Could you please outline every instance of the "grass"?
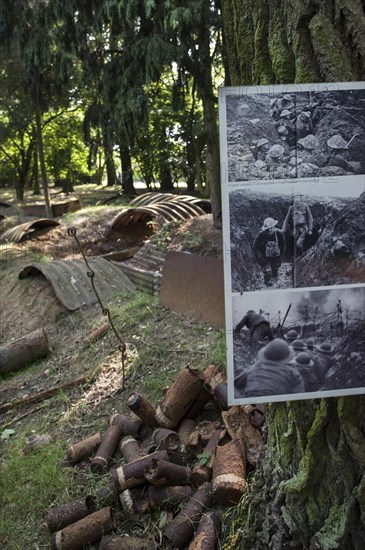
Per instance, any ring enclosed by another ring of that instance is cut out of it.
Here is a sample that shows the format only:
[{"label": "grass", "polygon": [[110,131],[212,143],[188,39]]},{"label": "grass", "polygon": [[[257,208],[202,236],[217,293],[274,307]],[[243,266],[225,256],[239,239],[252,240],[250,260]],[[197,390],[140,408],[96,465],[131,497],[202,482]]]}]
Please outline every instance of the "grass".
[{"label": "grass", "polygon": [[[23,449],[26,443],[24,436],[17,439],[14,445],[10,439],[6,445],[0,465],[0,491],[2,502],[0,514],[0,540],[7,550],[23,550],[31,547],[30,541],[44,520],[43,518],[44,510],[54,502],[62,498],[66,501],[69,497],[72,481],[64,469],[59,468],[59,462],[64,456],[64,444],[62,440],[53,442],[29,454],[24,454]],[[37,540],[39,544],[49,544],[49,533],[44,529],[38,533]],[[75,492],[75,486],[71,491]]]}]

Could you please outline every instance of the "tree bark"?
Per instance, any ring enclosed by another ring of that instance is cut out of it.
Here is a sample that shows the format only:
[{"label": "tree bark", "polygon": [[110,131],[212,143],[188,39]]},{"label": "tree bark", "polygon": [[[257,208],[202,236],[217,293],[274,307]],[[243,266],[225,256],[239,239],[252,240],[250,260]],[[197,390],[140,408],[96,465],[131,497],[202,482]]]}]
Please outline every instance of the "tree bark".
[{"label": "tree bark", "polygon": [[[224,549],[248,548],[252,550],[311,549],[359,550],[364,547],[365,532],[365,396],[349,397],[274,404],[269,406],[266,450],[248,495],[233,521],[236,531],[225,545]],[[348,81],[363,80],[365,76],[365,4],[359,0],[314,0],[307,2],[296,0],[222,0],[222,5],[232,85]]]},{"label": "tree bark", "polygon": [[134,186],[133,177],[132,161],[128,145],[120,144],[120,153],[122,172],[122,187],[124,194],[129,195],[135,195],[137,194],[136,190]]}]

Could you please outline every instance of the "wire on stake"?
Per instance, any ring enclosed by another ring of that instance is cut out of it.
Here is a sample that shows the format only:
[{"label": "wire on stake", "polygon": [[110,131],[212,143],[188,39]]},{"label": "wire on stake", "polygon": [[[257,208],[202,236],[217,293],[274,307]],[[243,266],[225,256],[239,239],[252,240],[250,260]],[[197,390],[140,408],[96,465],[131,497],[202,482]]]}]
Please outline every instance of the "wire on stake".
[{"label": "wire on stake", "polygon": [[92,270],[83,250],[82,246],[76,234],[76,228],[72,227],[67,230],[69,236],[74,238],[85,263],[87,267],[87,275],[90,279],[91,285],[98,302],[101,308],[103,315],[108,317],[108,320],[113,331],[116,337],[119,342],[118,348],[121,353],[122,361],[122,389],[124,389],[125,375],[125,361],[126,345],[116,329],[111,316],[110,310],[104,306],[97,290],[95,286],[94,277],[95,279],[95,272]]}]

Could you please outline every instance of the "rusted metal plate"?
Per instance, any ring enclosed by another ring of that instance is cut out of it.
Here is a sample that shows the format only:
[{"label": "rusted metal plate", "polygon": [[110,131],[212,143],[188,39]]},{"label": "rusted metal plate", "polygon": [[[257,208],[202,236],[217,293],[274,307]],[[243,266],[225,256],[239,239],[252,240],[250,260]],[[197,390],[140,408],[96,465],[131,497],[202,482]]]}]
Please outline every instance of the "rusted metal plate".
[{"label": "rusted metal plate", "polygon": [[41,218],[30,222],[27,222],[11,228],[2,233],[0,237],[0,242],[19,242],[26,236],[29,238],[38,234],[40,230],[49,230],[56,226],[61,225],[56,220],[45,218]]},{"label": "rusted metal plate", "polygon": [[[20,272],[19,277],[21,279],[34,274],[42,273],[47,280],[51,283],[57,297],[66,308],[73,311],[85,305],[89,305],[96,302],[96,298],[91,285],[91,281],[87,274],[87,267],[82,259],[75,260],[63,260],[44,263],[34,263],[27,266]],[[95,275],[94,281],[97,290],[101,298],[104,299],[116,293],[125,293],[134,289],[134,285],[122,271],[122,270],[112,263],[102,258],[90,258],[88,261],[91,268]]]},{"label": "rusted metal plate", "polygon": [[166,254],[160,291],[160,304],[174,311],[195,317],[219,327],[224,327],[224,295],[223,262],[214,258],[179,252],[170,251]]},{"label": "rusted metal plate", "polygon": [[[57,203],[53,203],[51,206],[53,216],[58,217],[68,212],[73,212],[80,209],[81,205],[79,199],[73,199],[65,202]],[[41,204],[24,205],[23,210],[24,214],[31,216],[42,216],[46,215],[45,205],[43,203]]]}]

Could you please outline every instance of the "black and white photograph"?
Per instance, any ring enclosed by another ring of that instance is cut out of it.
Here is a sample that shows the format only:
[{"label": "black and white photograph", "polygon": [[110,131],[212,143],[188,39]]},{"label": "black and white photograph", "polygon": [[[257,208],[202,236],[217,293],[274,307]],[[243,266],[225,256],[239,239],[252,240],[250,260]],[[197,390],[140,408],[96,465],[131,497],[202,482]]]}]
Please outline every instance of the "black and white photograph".
[{"label": "black and white photograph", "polygon": [[360,284],[365,281],[365,192],[363,184],[355,182],[345,185],[328,183],[259,185],[232,190],[229,194],[231,265],[231,289],[232,293],[271,289],[282,289]]},{"label": "black and white photograph", "polygon": [[233,355],[233,365],[232,372],[235,402],[240,403],[266,402],[365,393],[365,289],[363,285],[350,287],[282,292],[251,293],[232,297]]},{"label": "black and white photograph", "polygon": [[294,91],[287,93],[276,92],[276,86],[272,93],[234,94],[225,96],[228,182],[241,182],[275,180],[353,176],[365,176],[365,160],[363,152],[365,148],[365,89],[358,89],[349,83],[346,88],[333,91],[322,90],[314,91]]}]

